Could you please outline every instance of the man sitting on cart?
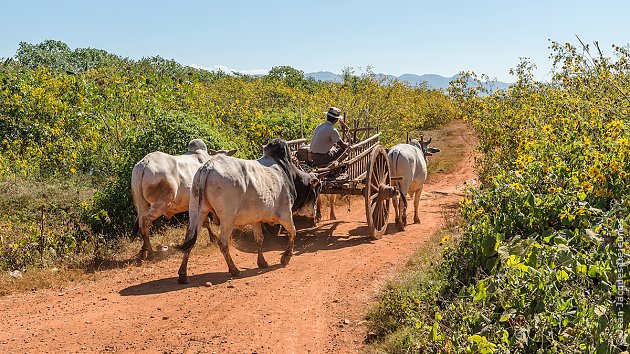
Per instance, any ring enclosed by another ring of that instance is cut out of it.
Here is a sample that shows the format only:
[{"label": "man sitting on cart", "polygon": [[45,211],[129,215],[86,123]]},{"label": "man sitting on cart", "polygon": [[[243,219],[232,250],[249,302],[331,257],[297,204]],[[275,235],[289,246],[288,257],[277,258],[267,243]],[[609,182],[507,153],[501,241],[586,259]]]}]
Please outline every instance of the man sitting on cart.
[{"label": "man sitting on cart", "polygon": [[326,166],[332,161],[338,158],[347,148],[348,144],[342,140],[338,130],[334,128],[334,124],[343,118],[340,109],[336,107],[331,107],[326,114],[327,120],[323,123],[317,126],[311,139],[310,146],[311,156],[314,166]]}]

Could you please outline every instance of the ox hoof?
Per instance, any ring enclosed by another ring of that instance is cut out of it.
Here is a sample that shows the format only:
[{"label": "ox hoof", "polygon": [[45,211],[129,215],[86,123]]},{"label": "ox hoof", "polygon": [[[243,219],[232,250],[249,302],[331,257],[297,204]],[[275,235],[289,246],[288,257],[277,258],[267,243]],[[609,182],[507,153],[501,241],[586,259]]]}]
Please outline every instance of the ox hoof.
[{"label": "ox hoof", "polygon": [[264,260],[258,260],[257,264],[259,268],[268,268],[268,264],[266,260],[262,259]]},{"label": "ox hoof", "polygon": [[399,230],[400,231],[404,231],[405,229],[405,223],[401,221],[397,221],[396,223],[397,227]]},{"label": "ox hoof", "polygon": [[414,223],[418,224],[421,223],[420,219],[416,217],[414,217]]},{"label": "ox hoof", "polygon": [[233,269],[230,269],[229,271],[232,276],[236,277],[240,277],[241,275],[241,273],[239,269],[237,268]]},{"label": "ox hoof", "polygon": [[145,261],[143,260],[149,260],[152,256],[152,251],[150,250],[141,250],[138,255],[139,260]]},{"label": "ox hoof", "polygon": [[189,284],[190,282],[187,276],[185,275],[179,275],[178,279],[178,283],[181,284]]},{"label": "ox hoof", "polygon": [[283,266],[287,266],[292,256],[292,254],[290,254],[284,253],[281,258],[281,265]]}]

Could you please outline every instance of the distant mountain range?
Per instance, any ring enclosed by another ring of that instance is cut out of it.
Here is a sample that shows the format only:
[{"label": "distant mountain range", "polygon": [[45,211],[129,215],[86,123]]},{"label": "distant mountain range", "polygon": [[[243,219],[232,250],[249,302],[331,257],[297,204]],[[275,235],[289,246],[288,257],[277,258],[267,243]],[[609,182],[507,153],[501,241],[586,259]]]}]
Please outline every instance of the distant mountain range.
[{"label": "distant mountain range", "polygon": [[[396,79],[402,82],[407,82],[409,85],[414,86],[425,84],[430,88],[444,90],[448,89],[450,82],[461,76],[459,74],[451,77],[445,77],[434,74],[414,75],[416,74],[405,74],[398,76],[383,74],[376,74],[376,78]],[[319,81],[343,82],[343,76],[327,71],[320,71],[318,72],[305,73],[306,78],[307,76]],[[483,84],[493,90],[501,89],[505,90],[512,84],[498,81],[488,81]]]}]

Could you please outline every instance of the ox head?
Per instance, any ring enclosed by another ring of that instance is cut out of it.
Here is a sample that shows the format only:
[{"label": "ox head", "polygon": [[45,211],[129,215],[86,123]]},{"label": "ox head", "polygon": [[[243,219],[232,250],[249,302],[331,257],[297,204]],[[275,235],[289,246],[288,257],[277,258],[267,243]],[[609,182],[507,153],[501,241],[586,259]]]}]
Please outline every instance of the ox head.
[{"label": "ox head", "polygon": [[314,219],[315,218],[317,205],[316,203],[322,189],[322,184],[320,180],[313,174],[305,174],[305,182],[308,184],[305,189],[307,194],[304,202],[302,206],[296,210],[295,209],[295,214],[306,217]]},{"label": "ox head", "polygon": [[442,151],[438,148],[428,146],[432,141],[432,140],[431,136],[426,142],[424,139],[424,135],[419,136],[421,137],[420,141],[413,139],[410,140],[410,144],[418,148],[423,152],[425,159],[429,156],[431,156],[435,153]]}]

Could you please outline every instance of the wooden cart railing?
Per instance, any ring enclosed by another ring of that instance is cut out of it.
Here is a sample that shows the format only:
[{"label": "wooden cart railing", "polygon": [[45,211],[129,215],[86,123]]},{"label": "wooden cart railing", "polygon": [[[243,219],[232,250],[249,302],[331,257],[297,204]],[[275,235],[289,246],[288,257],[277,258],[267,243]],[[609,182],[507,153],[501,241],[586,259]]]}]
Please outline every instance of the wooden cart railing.
[{"label": "wooden cart railing", "polygon": [[370,153],[373,147],[379,143],[378,139],[381,134],[380,132],[367,139],[349,147],[348,150],[348,156],[346,161],[348,177],[350,181],[361,182],[365,179],[366,172],[370,157]]},{"label": "wooden cart railing", "polygon": [[302,138],[300,139],[286,141],[287,144],[291,153],[294,154],[295,154],[301,145],[304,144],[308,143],[309,140],[304,138]]},{"label": "wooden cart railing", "polygon": [[[379,143],[379,137],[382,133],[377,133],[367,139],[348,147],[345,152],[328,166],[308,169],[308,172],[315,173],[323,182],[324,187],[322,192],[325,194],[362,194],[362,190],[356,187],[364,182],[372,151]],[[305,143],[306,139],[298,139],[296,140],[287,141],[291,152],[295,153],[300,146]]]},{"label": "wooden cart railing", "polygon": [[386,149],[378,143],[381,132],[376,134],[350,146],[334,161],[327,166],[316,168],[297,160],[297,152],[301,145],[306,143],[306,139],[298,139],[287,142],[294,159],[299,163],[300,167],[308,172],[313,173],[322,181],[322,194],[363,195],[365,199],[366,217],[372,238],[379,239],[386,231],[389,212],[390,200],[398,195],[396,187],[392,185],[392,181],[401,178],[391,176]]}]

